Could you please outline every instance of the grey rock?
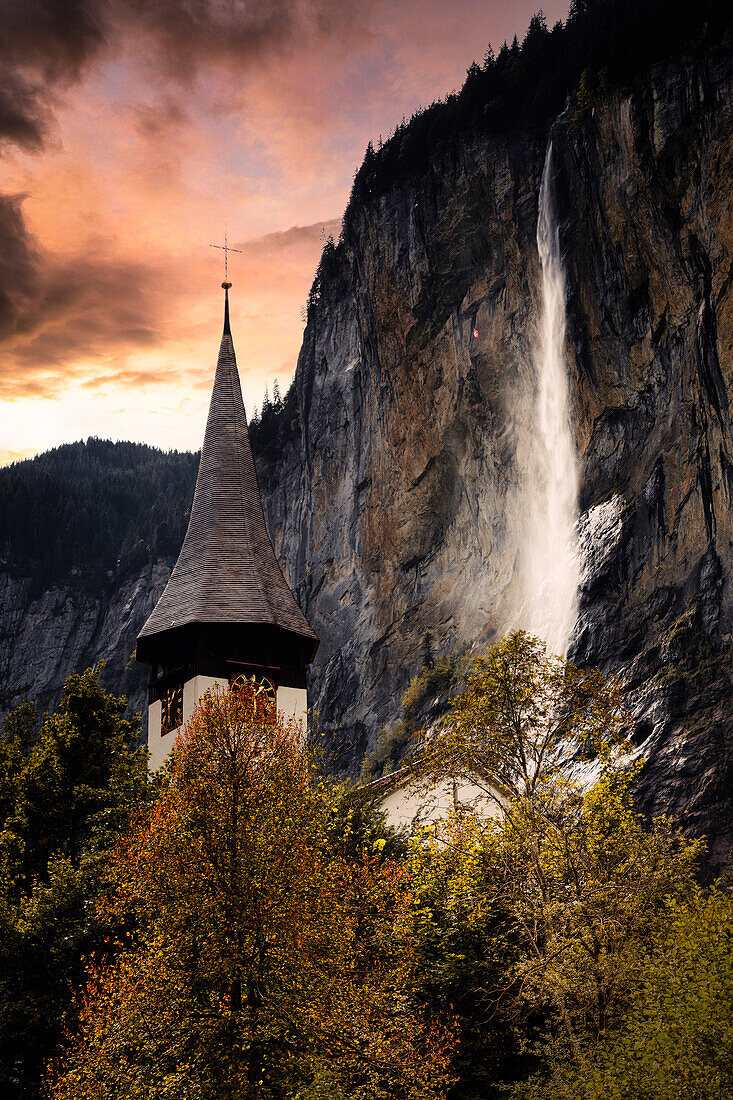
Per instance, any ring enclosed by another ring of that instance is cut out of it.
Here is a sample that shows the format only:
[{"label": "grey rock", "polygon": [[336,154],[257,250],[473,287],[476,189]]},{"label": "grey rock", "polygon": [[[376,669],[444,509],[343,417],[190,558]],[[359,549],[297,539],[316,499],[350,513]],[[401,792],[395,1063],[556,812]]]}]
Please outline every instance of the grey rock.
[{"label": "grey rock", "polygon": [[[461,141],[420,184],[409,183],[350,214],[337,271],[311,311],[296,374],[301,429],[277,455],[259,457],[268,521],[288,576],[322,641],[311,678],[311,699],[336,767],[353,773],[381,727],[396,720],[405,686],[420,667],[427,633],[438,650],[485,642],[512,625],[521,524],[517,454],[526,425],[530,354],[538,293],[536,218],[544,145],[519,136],[514,141]],[[730,58],[660,65],[633,90],[609,95],[580,126],[561,116],[551,134],[557,160],[556,197],[567,286],[568,344],[581,478],[582,591],[571,656],[622,676],[638,720],[636,740],[646,748],[643,803],[650,812],[673,812],[693,831],[710,833],[713,865],[720,865],[733,840],[729,789],[733,773],[731,681],[731,570],[733,475],[730,398],[733,375],[733,219],[731,215],[733,68]]]},{"label": "grey rock", "polygon": [[106,664],[102,680],[108,688],[128,697],[128,711],[142,714],[144,731],[147,704],[147,671],[132,659],[138,632],[161,594],[170,574],[171,562],[159,561],[139,574],[126,577],[115,587],[103,591],[89,592],[72,577],[67,585],[34,593],[31,579],[18,578],[7,572],[0,573],[0,711],[6,712],[25,698],[33,699],[40,711],[53,709],[60,699],[66,677],[104,660]]}]

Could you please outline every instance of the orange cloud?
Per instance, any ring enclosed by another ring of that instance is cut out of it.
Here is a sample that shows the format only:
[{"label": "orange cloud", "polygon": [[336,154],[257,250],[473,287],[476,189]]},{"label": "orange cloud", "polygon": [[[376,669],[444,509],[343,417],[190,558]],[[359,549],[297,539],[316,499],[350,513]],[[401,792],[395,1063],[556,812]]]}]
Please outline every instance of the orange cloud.
[{"label": "orange cloud", "polygon": [[[186,0],[7,0],[0,65],[0,144],[5,149],[0,193],[0,373],[3,446],[15,455],[91,432],[181,446],[197,446],[213,373],[220,321],[221,258],[208,245],[220,239],[225,219],[244,252],[232,258],[232,319],[246,402],[250,411],[276,376],[284,389],[294,369],[302,333],[301,313],[326,233],[335,234],[366,141],[388,135],[403,115],[460,85],[469,62],[526,25],[536,5],[519,0],[303,0]],[[548,20],[564,14],[564,5],[549,4]]]}]

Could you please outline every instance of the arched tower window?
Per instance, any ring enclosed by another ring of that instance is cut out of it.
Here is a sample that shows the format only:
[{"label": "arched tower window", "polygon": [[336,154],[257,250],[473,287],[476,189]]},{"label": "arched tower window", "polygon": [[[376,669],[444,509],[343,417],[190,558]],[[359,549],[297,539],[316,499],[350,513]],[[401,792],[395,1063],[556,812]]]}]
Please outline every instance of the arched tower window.
[{"label": "arched tower window", "polygon": [[166,734],[180,727],[183,722],[183,684],[179,683],[166,687],[161,697],[161,734]]}]

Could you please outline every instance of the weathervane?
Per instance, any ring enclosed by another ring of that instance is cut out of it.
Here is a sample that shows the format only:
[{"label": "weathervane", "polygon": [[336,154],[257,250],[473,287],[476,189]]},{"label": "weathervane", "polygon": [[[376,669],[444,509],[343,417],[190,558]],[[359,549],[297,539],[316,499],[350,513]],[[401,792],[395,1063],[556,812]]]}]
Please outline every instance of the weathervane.
[{"label": "weathervane", "polygon": [[225,226],[224,237],[225,242],[223,246],[212,244],[210,246],[224,251],[225,255],[225,280],[222,286],[225,289],[231,288],[231,284],[228,279],[228,253],[231,252],[242,253],[243,250],[238,249],[228,246],[228,241],[226,228]]}]

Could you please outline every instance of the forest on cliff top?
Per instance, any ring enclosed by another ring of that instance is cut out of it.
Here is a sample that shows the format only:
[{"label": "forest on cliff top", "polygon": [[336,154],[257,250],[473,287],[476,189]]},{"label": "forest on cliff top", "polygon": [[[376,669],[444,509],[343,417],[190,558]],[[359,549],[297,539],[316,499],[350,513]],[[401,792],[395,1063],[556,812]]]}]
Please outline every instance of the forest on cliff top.
[{"label": "forest on cliff top", "polygon": [[546,134],[552,122],[568,105],[579,119],[592,106],[593,96],[630,83],[657,62],[684,51],[700,55],[726,38],[733,20],[730,4],[722,0],[644,0],[572,0],[567,20],[549,28],[542,10],[532,18],[523,41],[504,42],[496,55],[490,44],[482,64],[472,63],[461,91],[420,110],[399,125],[393,135],[375,150],[371,143],[355,178],[345,225],[361,204],[368,203],[404,179],[419,178],[432,168],[443,150],[461,136],[483,132],[505,137],[515,133]]}]

